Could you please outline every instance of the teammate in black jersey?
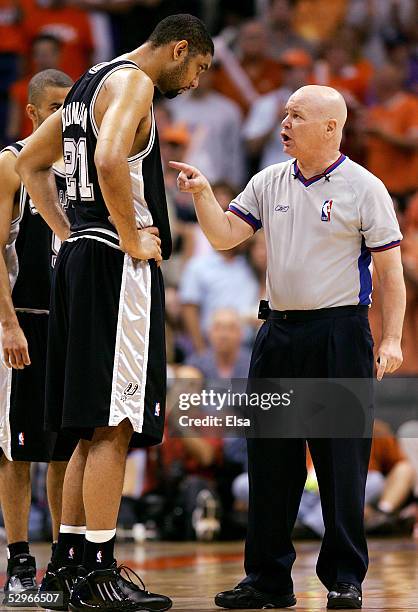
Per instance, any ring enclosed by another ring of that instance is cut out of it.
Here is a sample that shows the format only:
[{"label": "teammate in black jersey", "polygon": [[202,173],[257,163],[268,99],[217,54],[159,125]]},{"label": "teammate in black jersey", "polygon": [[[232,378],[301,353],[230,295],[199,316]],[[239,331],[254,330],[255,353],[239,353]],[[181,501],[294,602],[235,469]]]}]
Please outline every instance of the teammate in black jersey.
[{"label": "teammate in black jersey", "polygon": [[[69,607],[73,612],[89,609],[136,610],[167,610],[171,605],[170,598],[152,594],[123,579],[114,564],[114,541],[128,445],[134,432],[134,445],[159,444],[163,433],[166,380],[164,328],[164,290],[158,263],[171,254],[171,241],[157,131],[152,106],[155,85],[168,98],[198,86],[199,75],[210,67],[213,54],[213,43],[203,23],[192,15],[173,15],[160,22],[148,40],[137,49],[112,61],[94,66],[79,79],[67,97],[62,112],[58,112],[44,125],[21,155],[18,168],[29,192],[52,229],[68,236],[57,258],[52,295],[47,374],[47,424],[51,430],[75,430],[82,438],[69,464],[64,482],[62,523],[78,527],[84,526],[83,501],[87,526],[83,556],[78,534],[60,534],[57,548],[41,587],[43,591],[55,590],[78,574],[87,573],[72,590]],[[74,206],[74,222],[68,232],[51,179],[51,166],[64,148],[68,197]],[[69,560],[69,548],[75,553]]]},{"label": "teammate in black jersey", "polygon": [[[49,462],[47,482],[48,496],[53,528],[53,538],[57,540],[60,521],[63,480],[66,466],[75,446],[59,435],[44,431],[46,354],[48,315],[53,265],[59,243],[29,197],[15,170],[17,157],[27,141],[19,141],[5,148],[0,155],[0,311],[2,351],[0,362],[0,484],[1,502],[8,544],[8,564],[5,591],[9,596],[36,587],[36,572],[35,559],[30,554],[28,540],[28,524],[31,496],[30,461]],[[35,130],[52,114],[61,107],[73,81],[65,74],[56,70],[46,70],[35,75],[30,82],[27,112]],[[54,167],[54,177],[63,207],[66,208],[66,187],[63,161],[60,168]]]}]

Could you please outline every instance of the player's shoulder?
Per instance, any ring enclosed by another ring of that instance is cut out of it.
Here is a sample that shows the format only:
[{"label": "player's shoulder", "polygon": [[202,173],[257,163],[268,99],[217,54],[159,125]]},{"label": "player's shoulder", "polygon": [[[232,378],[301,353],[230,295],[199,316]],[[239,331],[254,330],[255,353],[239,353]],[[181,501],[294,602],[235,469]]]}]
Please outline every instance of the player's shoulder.
[{"label": "player's shoulder", "polygon": [[382,191],[387,192],[385,185],[379,178],[367,169],[358,163],[346,157],[345,163],[340,166],[342,174],[357,196],[364,195],[371,192],[376,192],[381,193]]},{"label": "player's shoulder", "polygon": [[142,95],[148,94],[152,100],[154,93],[154,84],[150,77],[133,62],[126,60],[126,62],[118,65],[116,70],[111,73],[106,80],[110,89],[119,94],[123,89],[120,88],[127,88],[131,90],[130,94],[134,95],[137,90],[141,91]]}]

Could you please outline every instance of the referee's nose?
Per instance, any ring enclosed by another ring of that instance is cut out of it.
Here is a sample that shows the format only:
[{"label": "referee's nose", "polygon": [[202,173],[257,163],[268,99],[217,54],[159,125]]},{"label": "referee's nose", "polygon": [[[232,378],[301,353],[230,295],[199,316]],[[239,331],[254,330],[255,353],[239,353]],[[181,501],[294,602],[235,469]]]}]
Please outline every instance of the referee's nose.
[{"label": "referee's nose", "polygon": [[284,118],[281,123],[282,127],[291,129],[291,123],[290,118],[288,113]]}]

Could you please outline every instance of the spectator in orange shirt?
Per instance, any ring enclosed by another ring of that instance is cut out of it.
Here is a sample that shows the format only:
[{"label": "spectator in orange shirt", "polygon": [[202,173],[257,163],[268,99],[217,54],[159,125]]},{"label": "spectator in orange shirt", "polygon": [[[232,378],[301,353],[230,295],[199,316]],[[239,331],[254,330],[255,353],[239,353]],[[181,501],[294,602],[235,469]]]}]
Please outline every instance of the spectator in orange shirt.
[{"label": "spectator in orange shirt", "polygon": [[223,66],[214,73],[214,89],[236,102],[240,106],[244,113],[247,113],[253,101],[261,94],[267,93],[279,87],[282,80],[282,69],[280,63],[268,57],[266,30],[264,25],[261,21],[251,20],[243,23],[240,29],[238,40],[237,61],[235,66],[229,56],[224,62],[222,53],[216,48],[216,58]]},{"label": "spectator in orange shirt", "polygon": [[403,91],[402,84],[404,76],[395,66],[388,64],[379,71],[374,82],[377,101],[367,112],[365,129],[368,136],[366,144],[367,168],[382,180],[393,197],[397,199],[400,211],[405,210],[408,198],[418,189],[418,98],[412,94]]},{"label": "spectator in orange shirt", "polygon": [[4,137],[8,110],[8,91],[10,86],[17,78],[19,66],[19,58],[24,46],[24,40],[21,27],[22,13],[19,0],[0,0],[0,147],[5,139]]},{"label": "spectator in orange shirt", "polygon": [[93,38],[88,14],[82,10],[66,4],[61,0],[22,0],[24,8],[24,21],[23,25],[26,38],[30,44],[39,34],[50,34],[58,38],[62,43],[62,56],[59,68],[76,80],[90,67],[93,48]]},{"label": "spectator in orange shirt", "polygon": [[31,64],[30,71],[28,75],[15,82],[10,89],[10,100],[6,135],[9,142],[25,138],[32,133],[32,124],[25,110],[27,102],[27,93],[29,82],[34,74],[47,69],[57,69],[60,64],[61,50],[61,42],[53,36],[44,34],[34,39],[30,56]]},{"label": "spectator in orange shirt", "polygon": [[315,44],[330,39],[334,36],[339,25],[345,17],[348,0],[299,0],[296,4],[294,19],[294,30],[306,40],[310,41]]},{"label": "spectator in orange shirt", "polygon": [[371,78],[373,74],[373,67],[366,59],[356,56],[361,45],[355,30],[350,28],[343,28],[336,37],[328,41],[324,46],[321,53],[321,58],[315,62],[313,74],[313,83],[320,85],[326,85],[335,88],[345,96],[349,105],[352,97],[354,103],[365,103]]}]

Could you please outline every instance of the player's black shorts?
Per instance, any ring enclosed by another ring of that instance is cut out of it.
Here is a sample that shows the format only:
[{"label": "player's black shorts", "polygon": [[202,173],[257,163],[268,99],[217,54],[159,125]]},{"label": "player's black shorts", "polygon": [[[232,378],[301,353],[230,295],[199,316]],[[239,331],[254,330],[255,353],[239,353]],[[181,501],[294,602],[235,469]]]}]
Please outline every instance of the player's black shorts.
[{"label": "player's black shorts", "polygon": [[162,276],[154,261],[150,262],[133,260],[107,241],[105,236],[103,241],[90,238],[81,238],[64,242],[57,259],[54,274],[51,300],[47,365],[46,418],[47,429],[52,431],[75,430],[81,438],[91,439],[95,427],[116,426],[128,417],[135,432],[133,446],[144,446],[159,443],[163,436],[166,387],[166,369],[164,315],[164,292]]},{"label": "player's black shorts", "polygon": [[8,369],[2,359],[0,365],[0,440],[1,450],[9,460],[46,462],[53,461],[68,461],[74,449],[77,442],[74,437],[45,431],[44,427],[45,405],[45,377],[48,324],[48,315],[23,312],[17,312],[20,325],[27,339],[31,364],[22,370]]}]

